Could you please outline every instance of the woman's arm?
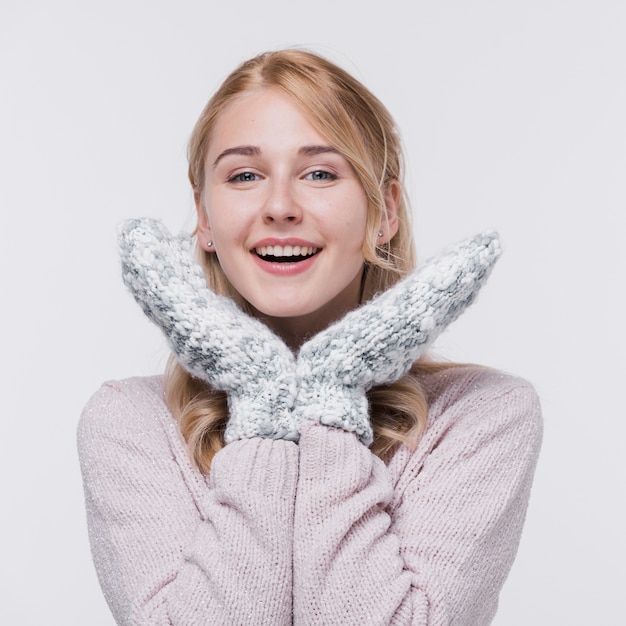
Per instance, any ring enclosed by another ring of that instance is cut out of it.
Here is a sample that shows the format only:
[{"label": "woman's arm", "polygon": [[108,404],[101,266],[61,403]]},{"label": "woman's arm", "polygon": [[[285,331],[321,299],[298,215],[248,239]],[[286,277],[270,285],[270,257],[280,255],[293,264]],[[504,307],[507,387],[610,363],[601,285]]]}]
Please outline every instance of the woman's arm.
[{"label": "woman's arm", "polygon": [[232,442],[215,456],[208,481],[192,467],[174,421],[165,406],[160,385],[137,379],[104,385],[91,400],[83,413],[77,436],[84,481],[90,539],[100,583],[117,623],[137,626],[230,624],[291,624],[293,504],[297,477],[297,446],[293,442],[257,438]]},{"label": "woman's arm", "polygon": [[[312,423],[302,429],[300,444],[300,476],[297,490],[294,535],[294,615],[296,624],[385,625],[389,624],[478,626],[490,623],[497,606],[498,593],[508,573],[518,545],[541,436],[539,404],[532,388],[519,380],[483,370],[444,392],[446,406],[440,409],[415,452],[401,450],[388,468],[350,433]],[[394,470],[403,456],[407,459],[400,473]]]}]

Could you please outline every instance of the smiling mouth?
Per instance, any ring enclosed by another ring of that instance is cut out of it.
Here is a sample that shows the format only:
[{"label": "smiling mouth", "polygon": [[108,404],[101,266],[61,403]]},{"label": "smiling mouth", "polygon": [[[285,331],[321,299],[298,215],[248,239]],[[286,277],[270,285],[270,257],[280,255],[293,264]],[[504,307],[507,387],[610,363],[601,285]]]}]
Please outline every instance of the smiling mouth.
[{"label": "smiling mouth", "polygon": [[259,247],[254,249],[255,254],[264,261],[276,263],[297,263],[312,257],[318,253],[321,249],[314,247],[282,245],[275,245],[273,246],[267,246]]}]

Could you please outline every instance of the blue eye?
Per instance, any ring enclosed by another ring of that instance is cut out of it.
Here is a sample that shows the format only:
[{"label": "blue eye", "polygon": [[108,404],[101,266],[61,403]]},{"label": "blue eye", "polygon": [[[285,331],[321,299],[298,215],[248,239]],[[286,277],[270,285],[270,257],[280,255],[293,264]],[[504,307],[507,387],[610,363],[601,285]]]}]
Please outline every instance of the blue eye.
[{"label": "blue eye", "polygon": [[329,172],[322,170],[316,170],[308,173],[305,177],[305,179],[317,181],[336,180],[337,176]]},{"label": "blue eye", "polygon": [[252,182],[257,180],[257,175],[251,172],[242,172],[228,179],[228,182]]}]

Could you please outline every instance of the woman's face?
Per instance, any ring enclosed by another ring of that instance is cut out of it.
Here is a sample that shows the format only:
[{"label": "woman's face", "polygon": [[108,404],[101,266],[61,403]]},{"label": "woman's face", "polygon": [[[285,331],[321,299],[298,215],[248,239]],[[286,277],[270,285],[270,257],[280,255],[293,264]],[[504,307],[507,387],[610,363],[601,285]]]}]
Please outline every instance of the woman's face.
[{"label": "woman's face", "polygon": [[362,247],[365,234],[368,202],[361,185],[348,161],[329,145],[289,98],[270,88],[244,95],[232,103],[218,118],[206,157],[204,186],[201,196],[197,198],[200,242],[204,249],[217,254],[221,267],[236,290],[265,318],[274,319],[274,325],[280,333],[281,326],[299,319],[302,334],[318,330],[358,304],[363,261]]}]

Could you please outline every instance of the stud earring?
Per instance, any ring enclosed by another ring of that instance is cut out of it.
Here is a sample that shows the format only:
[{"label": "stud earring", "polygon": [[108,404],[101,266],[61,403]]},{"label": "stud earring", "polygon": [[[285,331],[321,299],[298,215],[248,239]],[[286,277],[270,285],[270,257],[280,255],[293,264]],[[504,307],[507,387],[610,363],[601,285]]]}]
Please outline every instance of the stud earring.
[{"label": "stud earring", "polygon": [[208,242],[207,240],[207,244],[206,244],[208,248],[211,248],[213,246],[213,242],[209,240]]},{"label": "stud earring", "polygon": [[384,234],[382,231],[378,231],[378,233],[377,233],[379,238],[383,237],[383,233]]}]

